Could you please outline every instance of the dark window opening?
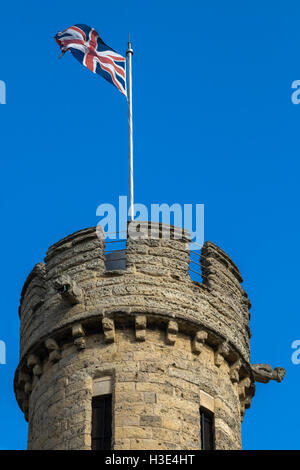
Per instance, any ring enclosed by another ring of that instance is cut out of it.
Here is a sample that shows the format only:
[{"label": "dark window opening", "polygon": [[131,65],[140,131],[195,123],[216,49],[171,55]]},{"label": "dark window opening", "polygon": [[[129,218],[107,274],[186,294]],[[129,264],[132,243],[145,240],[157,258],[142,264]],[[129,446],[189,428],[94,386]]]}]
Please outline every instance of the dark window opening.
[{"label": "dark window opening", "polygon": [[103,395],[103,396],[92,397],[92,450],[111,450],[112,428],[112,395]]},{"label": "dark window opening", "polygon": [[204,450],[214,450],[214,415],[212,412],[204,408],[200,408],[201,430],[201,449]]}]

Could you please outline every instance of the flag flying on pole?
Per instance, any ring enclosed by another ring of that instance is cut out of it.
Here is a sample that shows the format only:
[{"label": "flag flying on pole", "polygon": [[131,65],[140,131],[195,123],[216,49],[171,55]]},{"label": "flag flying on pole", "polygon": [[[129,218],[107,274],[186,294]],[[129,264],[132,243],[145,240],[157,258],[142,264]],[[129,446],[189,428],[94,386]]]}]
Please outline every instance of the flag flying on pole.
[{"label": "flag flying on pole", "polygon": [[95,29],[83,24],[76,24],[56,34],[55,39],[62,51],[62,55],[69,49],[74,57],[91,71],[100,75],[118,88],[120,92],[127,96],[126,85],[126,59],[104,43],[97,33]]}]

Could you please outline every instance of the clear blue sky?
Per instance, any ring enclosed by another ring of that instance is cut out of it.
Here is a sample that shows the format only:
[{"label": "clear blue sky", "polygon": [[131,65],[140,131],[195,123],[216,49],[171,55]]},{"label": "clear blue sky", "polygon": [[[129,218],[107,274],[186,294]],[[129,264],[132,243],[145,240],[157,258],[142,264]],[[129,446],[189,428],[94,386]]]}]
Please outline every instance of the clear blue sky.
[{"label": "clear blue sky", "polygon": [[252,361],[286,367],[287,375],[282,383],[257,384],[256,395],[243,423],[243,445],[245,449],[299,449],[299,383],[300,367],[291,363],[291,342],[300,338],[299,311],[299,151],[300,107],[291,103],[291,83],[300,78],[300,4],[295,1],[190,1],[166,0],[114,2],[55,1],[15,1],[1,5],[0,32],[0,79],[7,83],[7,105],[0,105],[1,163],[1,300],[0,338],[7,344],[7,365],[0,365],[0,449],[25,449],[27,427],[15,401],[12,385],[14,371],[18,363],[19,337],[18,301],[23,282],[34,264],[42,260],[49,245],[72,232],[97,223],[96,207],[103,202],[116,203],[119,195],[127,195],[127,115],[126,100],[115,88],[83,67],[69,53],[58,61],[59,49],[53,38],[56,32],[76,23],[84,23],[95,27],[105,42],[121,53],[125,53],[129,30],[134,45],[134,111],[135,179],[136,201],[143,203],[205,203],[205,237],[221,246],[238,265],[245,280],[244,285],[252,302],[251,331]]}]

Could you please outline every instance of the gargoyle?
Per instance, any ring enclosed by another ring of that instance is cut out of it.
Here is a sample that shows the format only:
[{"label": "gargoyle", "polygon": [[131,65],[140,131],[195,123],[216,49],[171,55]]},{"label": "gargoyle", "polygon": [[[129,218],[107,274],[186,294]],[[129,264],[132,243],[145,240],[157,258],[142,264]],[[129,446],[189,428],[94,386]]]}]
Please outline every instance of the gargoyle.
[{"label": "gargoyle", "polygon": [[251,367],[252,371],[254,375],[255,381],[262,383],[267,383],[271,380],[276,380],[274,381],[280,382],[282,381],[284,377],[286,372],[284,368],[278,367],[277,367],[273,369],[272,368],[269,364],[252,364]]},{"label": "gargoyle", "polygon": [[70,276],[65,274],[62,274],[56,278],[53,282],[53,286],[56,291],[61,294],[62,298],[66,300],[70,305],[73,305],[81,303],[83,299],[83,293],[81,288],[77,285],[76,281],[72,280]]}]

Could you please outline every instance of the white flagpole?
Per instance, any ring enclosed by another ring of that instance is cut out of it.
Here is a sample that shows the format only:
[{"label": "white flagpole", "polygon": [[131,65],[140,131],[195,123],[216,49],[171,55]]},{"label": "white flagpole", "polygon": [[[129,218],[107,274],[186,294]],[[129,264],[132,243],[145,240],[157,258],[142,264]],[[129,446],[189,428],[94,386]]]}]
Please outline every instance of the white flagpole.
[{"label": "white flagpole", "polygon": [[132,107],[132,61],[133,49],[131,48],[130,35],[129,36],[128,48],[126,52],[127,60],[127,89],[128,111],[128,149],[129,171],[129,202],[130,206],[129,217],[131,221],[134,220],[134,195],[133,172],[133,130]]}]

